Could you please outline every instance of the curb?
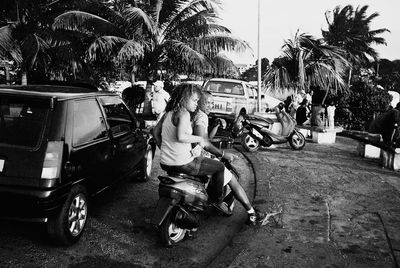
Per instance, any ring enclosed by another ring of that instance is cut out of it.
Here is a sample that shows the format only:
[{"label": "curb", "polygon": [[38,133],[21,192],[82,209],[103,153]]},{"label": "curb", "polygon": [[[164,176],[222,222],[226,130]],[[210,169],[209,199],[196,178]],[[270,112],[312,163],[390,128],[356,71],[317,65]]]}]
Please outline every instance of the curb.
[{"label": "curb", "polygon": [[[231,237],[225,241],[225,245],[215,255],[215,257],[206,264],[205,267],[228,267],[235,262],[236,258],[231,258],[232,255],[230,246],[232,245],[234,240],[239,233],[245,231],[246,221],[243,219],[242,224],[238,224],[236,234]],[[257,186],[256,188],[257,182],[256,175],[253,163],[251,162],[249,157],[244,154],[241,150],[236,147],[238,146],[232,146],[232,149],[236,151],[242,155],[246,163],[249,167],[249,173],[253,176],[253,180],[249,180],[249,185],[245,188],[249,189],[253,188],[252,196],[248,196],[252,204],[253,204],[256,198]],[[250,187],[252,183],[254,183],[254,187]],[[242,250],[237,253],[241,254]],[[241,175],[243,174],[238,173]]]}]

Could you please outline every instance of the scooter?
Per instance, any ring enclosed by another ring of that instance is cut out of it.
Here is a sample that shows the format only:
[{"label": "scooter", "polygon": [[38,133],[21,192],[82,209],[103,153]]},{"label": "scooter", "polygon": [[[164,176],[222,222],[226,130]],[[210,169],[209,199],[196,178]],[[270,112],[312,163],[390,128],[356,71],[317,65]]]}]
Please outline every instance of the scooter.
[{"label": "scooter", "polygon": [[251,152],[257,151],[260,146],[269,147],[274,144],[280,144],[288,142],[294,150],[301,150],[305,145],[305,137],[295,128],[296,120],[283,110],[283,107],[279,107],[276,113],[279,123],[282,123],[282,134],[277,134],[272,131],[273,124],[275,124],[274,120],[255,115],[239,115],[234,124],[235,136],[241,136],[241,143],[244,149]]},{"label": "scooter", "polygon": [[[151,223],[158,228],[161,240],[164,246],[170,247],[178,243],[184,239],[186,235],[189,235],[200,226],[201,214],[208,210],[212,206],[208,201],[207,189],[209,178],[208,176],[198,177],[180,173],[169,173],[166,175],[158,176],[159,182],[159,199],[154,213],[152,218]],[[235,206],[233,193],[227,184],[224,189],[224,201],[227,205],[232,212]],[[236,179],[239,180],[238,174],[228,161],[221,160]]]}]

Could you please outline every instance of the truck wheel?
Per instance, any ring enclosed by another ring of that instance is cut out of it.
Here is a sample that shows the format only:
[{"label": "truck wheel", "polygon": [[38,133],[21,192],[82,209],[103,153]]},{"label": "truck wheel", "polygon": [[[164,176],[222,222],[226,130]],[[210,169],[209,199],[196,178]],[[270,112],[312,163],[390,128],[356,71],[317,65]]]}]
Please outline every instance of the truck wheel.
[{"label": "truck wheel", "polygon": [[82,234],[85,228],[88,212],[87,194],[85,189],[83,186],[77,185],[72,188],[68,196],[59,213],[53,218],[49,219],[47,226],[47,231],[51,240],[57,244],[62,245],[71,245],[78,241]]},{"label": "truck wheel", "polygon": [[175,222],[177,217],[180,212],[179,210],[175,209],[173,209],[166,218],[163,222],[160,227],[160,233],[161,241],[165,247],[170,247],[179,242],[183,240],[186,234],[186,229],[183,229],[177,226]]},{"label": "truck wheel", "polygon": [[258,140],[253,138],[252,136],[247,133],[242,135],[241,142],[242,145],[246,151],[253,152],[257,151],[260,145],[259,141]]},{"label": "truck wheel", "polygon": [[153,160],[154,156],[152,148],[153,147],[149,144],[147,144],[146,152],[145,153],[144,157],[139,165],[140,170],[139,171],[139,175],[138,173],[137,179],[144,182],[149,180],[151,176]]}]

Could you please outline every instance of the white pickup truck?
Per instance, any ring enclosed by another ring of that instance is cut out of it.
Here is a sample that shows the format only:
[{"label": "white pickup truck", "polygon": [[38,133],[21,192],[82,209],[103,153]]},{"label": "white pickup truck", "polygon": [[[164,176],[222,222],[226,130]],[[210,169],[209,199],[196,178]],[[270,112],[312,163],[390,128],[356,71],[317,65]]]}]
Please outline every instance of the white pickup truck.
[{"label": "white pickup truck", "polygon": [[[257,88],[245,81],[231,79],[217,78],[213,78],[205,82],[203,89],[210,92],[214,97],[214,106],[212,113],[231,115],[235,117],[242,113],[252,114],[257,111],[258,93]],[[261,112],[265,112],[267,108],[272,108],[278,105],[281,101],[268,95],[262,94],[261,97]]]}]

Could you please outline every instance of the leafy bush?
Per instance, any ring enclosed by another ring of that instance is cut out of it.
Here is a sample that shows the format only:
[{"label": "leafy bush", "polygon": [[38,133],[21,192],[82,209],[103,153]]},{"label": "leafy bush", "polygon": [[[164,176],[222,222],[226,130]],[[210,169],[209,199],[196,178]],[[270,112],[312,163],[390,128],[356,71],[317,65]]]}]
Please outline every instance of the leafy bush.
[{"label": "leafy bush", "polygon": [[376,115],[389,109],[389,107],[392,97],[387,91],[374,85],[369,81],[363,80],[355,81],[348,92],[339,93],[335,96],[331,96],[336,100],[337,108],[335,118],[341,125],[348,129],[359,130],[366,130],[372,120]]}]

